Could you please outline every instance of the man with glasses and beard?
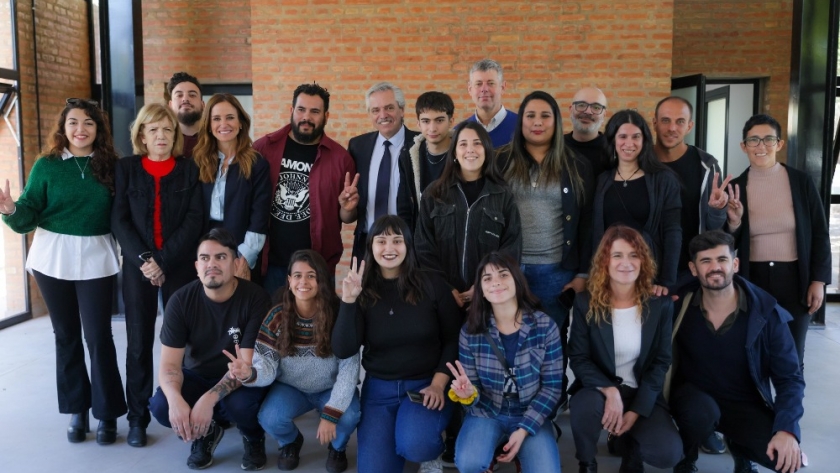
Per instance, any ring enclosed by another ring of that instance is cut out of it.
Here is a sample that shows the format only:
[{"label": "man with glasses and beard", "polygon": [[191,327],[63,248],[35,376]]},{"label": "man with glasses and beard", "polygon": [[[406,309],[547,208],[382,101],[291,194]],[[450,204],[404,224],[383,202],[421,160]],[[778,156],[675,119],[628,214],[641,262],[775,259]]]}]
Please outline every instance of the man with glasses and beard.
[{"label": "man with glasses and beard", "polygon": [[804,383],[792,335],[787,326],[792,317],[770,294],[736,274],[740,263],[735,256],[734,237],[720,230],[711,230],[694,237],[689,244],[690,259],[689,268],[698,281],[686,287],[681,306],[673,328],[673,348],[670,408],[683,440],[684,459],[674,467],[674,473],[697,473],[698,446],[716,430],[724,434],[735,464],[734,473],[758,473],[752,461],[776,472],[793,473],[801,467],[800,436],[799,422],[803,414]]},{"label": "man with glasses and beard", "polygon": [[185,72],[178,72],[173,75],[167,85],[167,90],[169,97],[169,107],[176,115],[184,138],[183,155],[191,158],[193,149],[197,142],[201,117],[205,106],[202,96],[200,83],[197,78]]},{"label": "man with glasses and beard", "polygon": [[598,175],[610,167],[609,157],[605,153],[607,141],[600,129],[606,117],[607,99],[600,89],[593,87],[585,87],[576,92],[569,108],[573,131],[564,136],[566,146],[585,158],[592,165],[593,177],[597,180]]},{"label": "man with glasses and beard", "polygon": [[[316,83],[298,85],[293,94],[293,103],[290,109],[290,124],[257,140],[253,146],[269,162],[273,193],[268,237],[262,255],[262,269],[265,275],[264,287],[271,293],[285,284],[287,268],[291,256],[296,250],[311,249],[324,256],[333,275],[342,254],[341,223],[355,221],[355,206],[359,200],[354,188],[357,181],[355,163],[345,148],[326,136],[324,129],[328,121],[330,93]],[[344,196],[340,205],[339,196]]]}]

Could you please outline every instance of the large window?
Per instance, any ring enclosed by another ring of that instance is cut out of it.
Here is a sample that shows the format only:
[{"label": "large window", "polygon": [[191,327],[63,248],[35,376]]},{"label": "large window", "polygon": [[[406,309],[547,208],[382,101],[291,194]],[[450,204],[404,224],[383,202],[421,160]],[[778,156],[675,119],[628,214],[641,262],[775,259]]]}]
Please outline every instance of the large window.
[{"label": "large window", "polygon": [[[14,0],[4,1],[0,0],[0,186],[4,186],[8,179],[13,197],[19,196],[23,185],[22,150],[20,127],[19,79],[16,30],[16,9]],[[26,274],[24,269],[25,253],[25,238],[11,231],[5,224],[0,231],[0,328],[30,317]]]}]

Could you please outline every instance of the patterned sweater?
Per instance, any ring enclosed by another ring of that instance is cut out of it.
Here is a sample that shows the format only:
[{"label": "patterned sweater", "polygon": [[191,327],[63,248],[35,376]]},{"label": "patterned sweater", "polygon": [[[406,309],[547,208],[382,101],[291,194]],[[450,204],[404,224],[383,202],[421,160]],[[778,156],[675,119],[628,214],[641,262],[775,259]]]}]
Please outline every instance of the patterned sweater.
[{"label": "patterned sweater", "polygon": [[334,354],[324,358],[317,356],[313,338],[313,326],[311,320],[297,318],[295,331],[292,335],[292,342],[296,350],[296,355],[283,357],[278,351],[277,343],[280,332],[282,309],[278,306],[271,310],[261,325],[255,346],[252,364],[257,374],[255,380],[248,386],[266,386],[276,381],[286,384],[305,393],[317,393],[332,389],[330,398],[320,417],[336,424],[343,413],[348,407],[356,391],[360,370],[360,354],[340,361]]},{"label": "patterned sweater", "polygon": [[[514,369],[520,404],[527,408],[518,426],[535,435],[559,400],[561,394],[563,370],[559,330],[554,321],[543,312],[523,313]],[[503,402],[504,370],[495,353],[483,334],[468,334],[465,327],[461,330],[459,348],[459,359],[468,377],[479,393],[473,404],[467,407],[469,414],[480,417],[494,417],[499,414]],[[494,318],[490,317],[489,333],[503,354],[504,350]]]}]

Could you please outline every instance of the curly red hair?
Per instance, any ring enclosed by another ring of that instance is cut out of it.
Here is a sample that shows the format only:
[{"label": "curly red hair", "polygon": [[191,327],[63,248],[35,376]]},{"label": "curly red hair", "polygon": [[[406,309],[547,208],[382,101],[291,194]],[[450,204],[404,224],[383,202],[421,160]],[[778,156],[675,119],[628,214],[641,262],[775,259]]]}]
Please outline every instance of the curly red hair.
[{"label": "curly red hair", "polygon": [[612,291],[609,270],[610,253],[614,242],[618,240],[623,240],[633,247],[640,259],[639,277],[635,280],[635,302],[637,306],[644,305],[653,294],[653,283],[656,272],[656,264],[649,247],[642,236],[637,230],[621,225],[616,225],[607,229],[593,257],[587,286],[591,296],[589,307],[586,318],[589,322],[593,317],[598,325],[603,321],[609,322],[612,308]]}]

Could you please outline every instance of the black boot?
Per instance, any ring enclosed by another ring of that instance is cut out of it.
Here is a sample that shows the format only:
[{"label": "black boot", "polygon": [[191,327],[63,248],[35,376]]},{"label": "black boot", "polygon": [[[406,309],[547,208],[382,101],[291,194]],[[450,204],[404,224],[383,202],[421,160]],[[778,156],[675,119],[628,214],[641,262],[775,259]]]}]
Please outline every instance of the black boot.
[{"label": "black boot", "polygon": [[619,469],[619,473],[644,473],[644,464],[640,452],[638,443],[632,438],[625,438],[624,436],[619,440],[623,440],[622,444],[618,449],[622,455],[622,461]]},{"label": "black boot", "polygon": [[598,470],[597,463],[594,459],[588,462],[579,462],[579,473],[597,473]]},{"label": "black boot", "polygon": [[112,444],[116,441],[117,429],[117,422],[115,418],[111,420],[100,420],[96,435],[96,440],[99,445],[107,445]]},{"label": "black boot", "polygon": [[81,413],[71,415],[71,419],[67,431],[67,437],[69,442],[74,443],[78,443],[84,441],[86,438],[86,433],[90,432],[89,423],[89,417],[88,410],[85,410]]}]

